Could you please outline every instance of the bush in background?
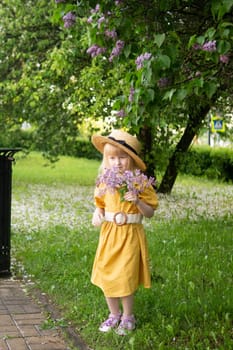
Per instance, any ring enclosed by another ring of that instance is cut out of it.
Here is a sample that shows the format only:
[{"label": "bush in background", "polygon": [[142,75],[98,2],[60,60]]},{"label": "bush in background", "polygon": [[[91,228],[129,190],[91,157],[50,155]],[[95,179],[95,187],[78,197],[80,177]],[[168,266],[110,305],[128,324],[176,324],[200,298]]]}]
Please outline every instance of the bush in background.
[{"label": "bush in background", "polygon": [[217,147],[213,148],[208,146],[195,146],[190,150],[184,158],[181,164],[180,169],[180,173],[187,174],[197,176],[205,176],[210,179],[220,179],[227,182],[233,180],[233,150],[228,148],[223,148]]}]

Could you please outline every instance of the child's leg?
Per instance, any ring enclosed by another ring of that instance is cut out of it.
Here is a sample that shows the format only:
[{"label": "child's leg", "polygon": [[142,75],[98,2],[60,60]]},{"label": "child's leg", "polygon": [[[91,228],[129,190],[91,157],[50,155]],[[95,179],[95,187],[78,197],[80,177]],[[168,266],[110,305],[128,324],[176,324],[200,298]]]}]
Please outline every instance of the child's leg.
[{"label": "child's leg", "polygon": [[119,307],[120,299],[118,298],[112,298],[106,297],[106,300],[110,313],[107,319],[100,325],[99,330],[102,332],[108,332],[112,329],[117,327],[120,321],[121,317],[121,315]]},{"label": "child's leg", "polygon": [[132,294],[133,295],[126,296],[121,298],[122,302],[123,310],[123,316],[131,316],[133,313],[133,307],[134,299],[134,295]]},{"label": "child's leg", "polygon": [[123,314],[121,318],[121,321],[116,332],[120,335],[125,335],[129,332],[135,329],[135,322],[136,324],[135,318],[133,314],[133,308],[134,296],[133,294],[122,298],[121,297],[123,309]]},{"label": "child's leg", "polygon": [[119,302],[120,304],[120,299],[118,298],[106,297],[106,300],[110,313],[114,315],[118,315],[120,313]]}]

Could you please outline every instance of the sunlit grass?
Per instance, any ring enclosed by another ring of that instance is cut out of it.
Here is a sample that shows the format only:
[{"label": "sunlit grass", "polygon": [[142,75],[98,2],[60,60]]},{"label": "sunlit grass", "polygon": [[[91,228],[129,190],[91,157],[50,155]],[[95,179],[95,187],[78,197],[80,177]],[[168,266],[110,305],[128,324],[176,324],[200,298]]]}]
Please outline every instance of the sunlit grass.
[{"label": "sunlit grass", "polygon": [[[230,350],[233,346],[232,333],[233,329],[232,320],[233,303],[232,282],[233,260],[232,256],[233,246],[233,208],[231,204],[233,199],[233,186],[214,182],[186,177],[178,180],[171,196],[160,195],[160,205],[153,219],[145,221],[149,245],[152,276],[152,286],[150,290],[139,289],[135,298],[135,313],[137,320],[137,329],[130,336],[122,338],[113,333],[105,335],[98,332],[99,324],[108,314],[102,292],[90,283],[91,270],[98,239],[98,229],[91,227],[91,217],[94,207],[92,196],[95,178],[99,164],[91,161],[62,158],[59,170],[54,172],[48,177],[31,169],[32,163],[40,167],[37,156],[32,155],[31,162],[24,163],[17,162],[14,171],[12,210],[12,250],[14,265],[14,270],[30,279],[58,305],[62,312],[64,323],[71,323],[93,350],[138,350],[171,349]],[[90,185],[86,186],[86,177],[83,184],[81,176],[77,182],[79,170],[78,163],[83,161],[90,166]],[[63,182],[61,173],[66,163],[67,179],[73,178],[75,182]],[[24,171],[25,183],[21,167]]]},{"label": "sunlit grass", "polygon": [[40,154],[36,152],[34,152],[24,157],[21,153],[15,155],[16,162],[13,166],[13,180],[27,184],[63,184],[61,185],[75,184],[90,185],[94,183],[100,162],[86,159],[84,158],[76,158],[61,156],[57,162],[51,163]]}]

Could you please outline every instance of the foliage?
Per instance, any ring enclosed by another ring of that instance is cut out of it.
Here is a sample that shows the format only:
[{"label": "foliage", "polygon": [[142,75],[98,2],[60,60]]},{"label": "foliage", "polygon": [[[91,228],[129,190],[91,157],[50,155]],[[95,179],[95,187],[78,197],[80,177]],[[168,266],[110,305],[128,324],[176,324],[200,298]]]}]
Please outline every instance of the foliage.
[{"label": "foliage", "polygon": [[233,181],[233,153],[232,149],[222,148],[201,147],[199,146],[191,149],[186,156],[182,161],[180,168],[181,173],[190,174],[198,176],[206,176],[211,179],[217,179],[225,181]]},{"label": "foliage", "polygon": [[[76,17],[76,22],[67,26],[72,33],[76,33],[76,25],[81,21],[85,30],[81,38],[86,51],[92,58],[92,67],[103,67],[104,75],[93,76],[92,81],[94,87],[97,80],[106,83],[110,80],[113,86],[114,77],[118,84],[118,91],[114,92],[110,90],[106,92],[116,116],[116,125],[121,125],[139,134],[144,144],[144,157],[149,166],[149,172],[155,170],[155,164],[161,162],[171,167],[171,171],[164,175],[176,177],[178,172],[176,168],[176,158],[171,164],[167,163],[176,142],[178,148],[174,155],[174,159],[179,152],[185,153],[191,143],[194,136],[206,122],[205,118],[210,109],[215,109],[225,103],[225,109],[229,102],[228,96],[232,93],[232,87],[228,80],[232,75],[232,24],[230,19],[232,15],[232,1],[207,1],[203,3],[195,1],[186,2],[168,1],[119,1],[111,2],[106,0],[97,3],[80,1],[76,7],[72,8],[72,12]],[[71,1],[59,2],[58,9],[66,12],[70,11],[70,3],[75,4]],[[54,18],[55,22],[61,20],[56,10]],[[163,190],[171,190],[171,183],[167,188],[163,183]],[[161,160],[157,155],[162,151],[163,156]],[[97,98],[93,89],[93,97]]]},{"label": "foliage", "polygon": [[[76,15],[76,21],[71,29],[71,33],[76,33],[76,25],[81,21],[85,28],[83,41],[87,48],[98,46],[104,50],[92,52],[93,66],[104,67],[110,72],[114,69],[120,76],[119,82],[122,95],[118,96],[113,107],[124,108],[126,116],[124,119],[123,124],[136,130],[144,123],[152,127],[171,122],[180,125],[185,125],[185,119],[182,114],[174,116],[174,112],[181,113],[190,112],[189,108],[196,100],[191,97],[196,96],[200,99],[211,100],[220,87],[226,84],[231,74],[231,65],[232,25],[230,20],[232,1],[208,1],[203,4],[193,1],[187,3],[172,1],[163,2],[157,1],[139,2],[115,1],[117,2],[101,1],[97,5],[93,2],[80,2],[72,9]],[[70,1],[66,1],[59,4],[62,12],[70,10]],[[167,107],[171,111],[167,117],[163,111],[169,102],[176,108]],[[115,50],[119,41],[123,42],[121,49]],[[103,76],[99,75],[94,77],[92,83]],[[54,19],[59,20],[58,10]],[[160,123],[159,116],[162,112],[162,122]],[[71,36],[71,41],[75,39]]]},{"label": "foliage", "polygon": [[[45,154],[53,159],[60,153],[66,153],[70,145],[79,133],[79,127],[87,117],[93,119],[111,117],[109,126],[124,127],[138,134],[144,143],[144,157],[149,166],[149,171],[154,172],[156,163],[168,164],[168,160],[186,129],[191,130],[182,143],[182,152],[186,151],[193,137],[206,122],[205,117],[210,108],[221,106],[231,106],[232,81],[232,0],[209,0],[202,3],[198,1],[153,0],[147,1],[108,1],[77,1],[70,0],[60,1],[26,1],[14,0],[5,0],[0,2],[1,25],[0,40],[1,80],[0,123],[2,132],[6,132],[13,125],[21,125],[25,120],[35,127],[33,138],[36,147],[44,149]],[[90,127],[90,133],[97,130],[94,123]]]}]

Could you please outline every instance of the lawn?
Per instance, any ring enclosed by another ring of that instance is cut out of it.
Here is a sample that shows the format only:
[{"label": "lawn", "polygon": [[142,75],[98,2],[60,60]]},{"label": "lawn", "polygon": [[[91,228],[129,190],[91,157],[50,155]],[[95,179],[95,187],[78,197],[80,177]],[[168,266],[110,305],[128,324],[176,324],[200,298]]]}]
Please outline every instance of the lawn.
[{"label": "lawn", "polygon": [[233,303],[232,280],[233,222],[232,215],[233,185],[186,177],[179,178],[170,196],[159,195],[160,205],[153,218],[145,220],[150,252],[152,279],[152,286],[150,290],[139,289],[135,297],[135,313],[137,320],[137,330],[130,335],[122,338],[113,333],[101,334],[98,330],[98,325],[108,314],[102,292],[90,283],[90,277],[93,260],[98,239],[98,229],[91,226],[91,218],[94,207],[92,198],[95,178],[98,171],[99,163],[91,160],[61,157],[60,161],[52,166],[48,165],[38,154],[33,154],[28,158],[18,158],[13,170],[12,217],[12,255],[14,264],[13,268],[17,273],[25,276],[51,298],[62,311],[62,323],[71,323],[85,342],[94,350],[198,349],[203,350],[208,349],[229,350],[233,348],[233,332],[232,315]]}]

